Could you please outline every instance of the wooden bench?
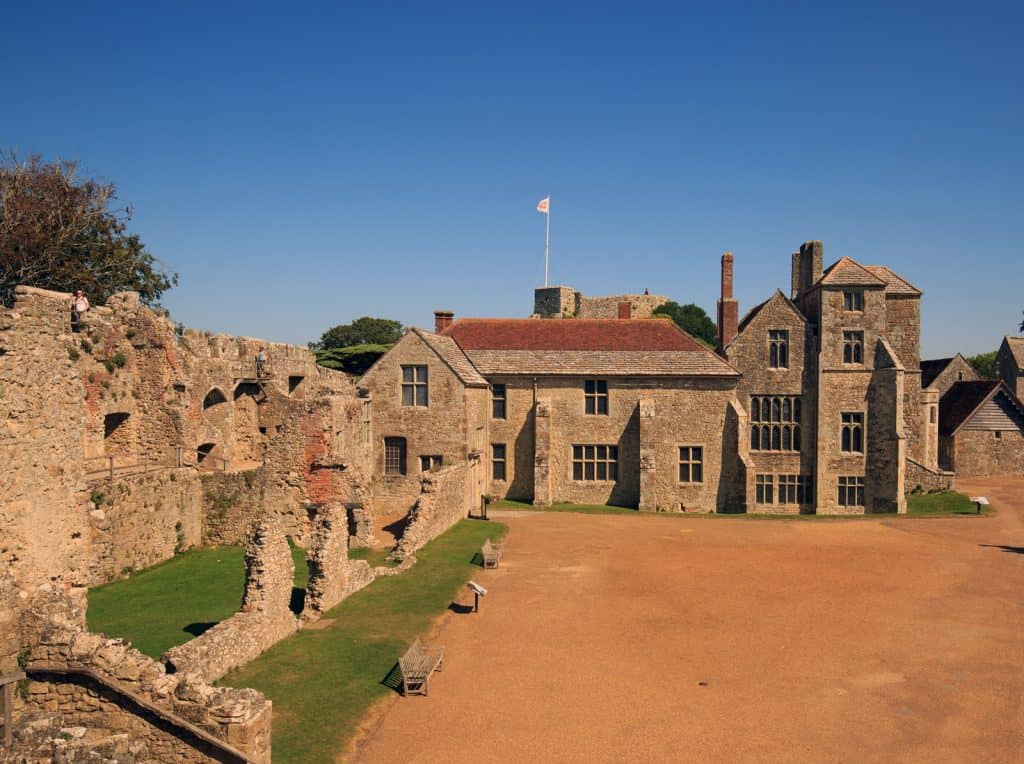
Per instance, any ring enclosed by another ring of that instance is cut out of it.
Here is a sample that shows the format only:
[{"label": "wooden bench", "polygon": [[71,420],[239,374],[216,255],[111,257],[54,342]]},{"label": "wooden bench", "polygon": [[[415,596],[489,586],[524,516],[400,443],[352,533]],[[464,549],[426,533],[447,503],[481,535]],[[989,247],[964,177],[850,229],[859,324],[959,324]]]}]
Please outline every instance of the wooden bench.
[{"label": "wooden bench", "polygon": [[481,551],[483,559],[483,566],[486,568],[495,568],[499,567],[500,560],[503,554],[503,545],[499,544],[493,544],[488,538],[484,544]]},{"label": "wooden bench", "polygon": [[428,695],[428,681],[430,676],[435,670],[440,671],[443,665],[444,648],[440,647],[428,649],[423,647],[418,636],[413,644],[399,659],[399,666],[402,677],[402,695],[417,694]]}]

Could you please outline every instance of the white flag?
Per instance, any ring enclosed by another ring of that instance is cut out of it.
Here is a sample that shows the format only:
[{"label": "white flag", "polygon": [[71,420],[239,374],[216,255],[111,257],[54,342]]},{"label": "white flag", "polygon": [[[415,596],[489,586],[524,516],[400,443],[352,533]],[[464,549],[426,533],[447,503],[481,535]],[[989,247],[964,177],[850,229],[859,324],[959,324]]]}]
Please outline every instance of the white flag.
[{"label": "white flag", "polygon": [[550,197],[546,197],[540,201],[537,205],[537,211],[542,213],[549,214]]}]

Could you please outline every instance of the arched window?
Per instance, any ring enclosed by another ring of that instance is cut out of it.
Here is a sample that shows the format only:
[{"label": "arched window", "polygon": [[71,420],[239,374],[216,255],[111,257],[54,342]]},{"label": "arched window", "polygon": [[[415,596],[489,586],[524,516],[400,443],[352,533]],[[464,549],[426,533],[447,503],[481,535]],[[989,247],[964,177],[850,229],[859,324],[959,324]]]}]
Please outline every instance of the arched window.
[{"label": "arched window", "polygon": [[227,402],[227,400],[224,394],[220,389],[215,387],[208,392],[203,401],[203,408],[204,410],[216,405]]},{"label": "arched window", "polygon": [[751,442],[750,446],[752,450],[760,450],[760,426],[754,425],[751,429]]}]

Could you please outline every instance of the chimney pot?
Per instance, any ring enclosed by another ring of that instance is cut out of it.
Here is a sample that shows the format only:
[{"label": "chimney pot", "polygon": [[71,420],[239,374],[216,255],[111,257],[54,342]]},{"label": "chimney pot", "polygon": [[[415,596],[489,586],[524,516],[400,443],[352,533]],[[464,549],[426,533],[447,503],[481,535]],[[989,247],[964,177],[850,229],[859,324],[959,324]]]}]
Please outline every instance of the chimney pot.
[{"label": "chimney pot", "polygon": [[454,318],[454,313],[450,311],[435,310],[434,312],[435,322],[435,333],[440,334],[444,332],[453,322]]}]

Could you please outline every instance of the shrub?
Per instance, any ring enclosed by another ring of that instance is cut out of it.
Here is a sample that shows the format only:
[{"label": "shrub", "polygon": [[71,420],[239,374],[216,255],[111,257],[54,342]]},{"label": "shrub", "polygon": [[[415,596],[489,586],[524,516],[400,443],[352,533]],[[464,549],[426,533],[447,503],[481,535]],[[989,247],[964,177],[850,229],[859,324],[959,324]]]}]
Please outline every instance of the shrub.
[{"label": "shrub", "polygon": [[104,492],[95,492],[91,495],[90,500],[94,505],[98,509],[103,502],[106,497]]},{"label": "shrub", "polygon": [[69,360],[74,361],[79,360],[80,356],[79,352],[76,349],[72,348],[68,350],[68,354]]},{"label": "shrub", "polygon": [[134,338],[137,334],[135,330],[130,328],[125,333],[126,338],[130,340]]},{"label": "shrub", "polygon": [[111,359],[105,359],[103,362],[104,367],[108,373],[113,373],[116,367],[114,361]]},{"label": "shrub", "polygon": [[81,349],[86,353],[91,354],[93,348],[93,344],[87,339],[83,338],[80,343]]},{"label": "shrub", "polygon": [[124,354],[119,352],[113,356],[112,361],[116,368],[120,368],[124,367],[127,361],[127,360]]}]

